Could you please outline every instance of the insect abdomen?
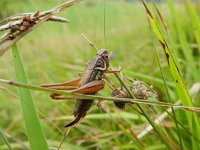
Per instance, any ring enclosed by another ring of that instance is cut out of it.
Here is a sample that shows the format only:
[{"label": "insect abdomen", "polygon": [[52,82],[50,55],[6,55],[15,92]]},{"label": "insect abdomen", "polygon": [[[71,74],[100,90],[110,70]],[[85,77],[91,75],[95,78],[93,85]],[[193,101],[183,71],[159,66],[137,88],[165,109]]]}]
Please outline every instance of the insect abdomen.
[{"label": "insect abdomen", "polygon": [[86,114],[87,112],[90,108],[93,102],[93,100],[77,100],[76,105],[74,111],[74,113],[75,119],[64,127],[69,127],[74,125],[80,121]]},{"label": "insect abdomen", "polygon": [[87,112],[90,108],[93,102],[93,100],[77,100],[76,105],[74,111],[74,115],[75,117],[80,116],[80,115],[84,117],[85,116]]}]

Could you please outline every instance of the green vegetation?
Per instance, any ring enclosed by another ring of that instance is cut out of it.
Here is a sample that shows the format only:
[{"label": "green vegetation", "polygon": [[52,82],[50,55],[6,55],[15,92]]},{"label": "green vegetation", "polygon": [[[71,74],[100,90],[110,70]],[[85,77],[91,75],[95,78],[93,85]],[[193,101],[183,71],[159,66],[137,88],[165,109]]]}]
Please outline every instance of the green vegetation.
[{"label": "green vegetation", "polygon": [[[47,143],[45,139],[45,137],[40,125],[33,102],[31,94],[29,90],[27,89],[23,89],[19,88],[19,95],[23,112],[25,123],[27,131],[28,137],[30,144],[31,149],[35,150],[40,149],[44,149],[42,150],[48,149]],[[16,44],[14,44],[12,49],[13,61],[15,65],[16,79],[18,82],[27,83],[27,80],[25,72],[23,66],[18,49]]]},{"label": "green vegetation", "polygon": [[[178,3],[174,4],[172,0],[168,0],[167,3],[162,3],[156,4],[168,29],[167,33],[162,22],[153,5],[147,6],[153,16],[147,15],[142,2],[133,3],[121,0],[115,1],[110,0],[105,2],[101,0],[86,0],[60,13],[61,15],[69,19],[70,24],[48,22],[29,34],[17,43],[21,56],[29,84],[38,85],[45,83],[65,82],[72,79],[85,69],[85,63],[93,58],[95,53],[87,42],[81,35],[82,32],[94,43],[97,48],[106,48],[109,52],[114,52],[115,56],[111,61],[112,67],[117,69],[120,65],[123,69],[123,74],[132,78],[137,78],[154,86],[159,96],[158,101],[174,103],[180,99],[184,105],[191,106],[200,106],[199,100],[200,96],[199,92],[192,96],[188,94],[188,90],[192,85],[200,80],[199,71],[200,59],[199,55],[200,49],[199,19],[198,12],[200,8],[194,2],[192,5],[186,0],[186,3]],[[83,120],[71,130],[65,139],[62,148],[65,149],[111,149],[145,149],[149,150],[160,149],[167,149],[166,145],[170,145],[174,148],[192,149],[198,149],[200,145],[199,134],[199,116],[193,112],[177,109],[158,126],[160,137],[154,130],[139,139],[135,138],[137,134],[140,134],[149,123],[140,113],[133,108],[139,109],[136,105],[126,105],[126,112],[122,112],[116,108],[111,101],[103,101],[103,111],[94,105]],[[36,118],[32,118],[30,114],[21,115],[28,110],[23,111],[28,100],[22,101],[22,107],[18,97],[24,96],[18,94],[17,88],[1,84],[0,91],[0,98],[1,102],[0,109],[0,149],[8,149],[9,146],[15,149],[26,149],[31,141],[30,134],[40,130],[41,135],[34,139],[40,141],[45,147],[45,141]],[[73,117],[71,115],[74,107],[75,101],[54,101],[49,98],[48,94],[32,90],[32,95],[36,110],[48,144],[49,148],[57,148],[61,141],[66,131],[64,127]],[[37,10],[47,10],[65,1],[63,0],[56,1],[50,0],[48,2],[38,0],[30,1],[21,0],[16,2],[3,0],[0,3],[0,15],[1,19],[14,14],[25,12],[33,12]],[[17,62],[12,60],[11,49],[0,58],[1,71],[0,69],[0,78],[15,81],[20,80],[15,78],[15,66]],[[153,120],[157,118],[166,110],[162,107],[141,105],[139,107],[145,110],[146,114]],[[111,92],[107,85],[98,95],[109,97]],[[33,119],[34,124],[29,128],[24,124],[26,119]],[[112,80],[116,85],[121,85],[115,76],[110,76]],[[169,68],[165,52],[169,54]],[[104,27],[104,8],[105,10],[105,30]],[[16,73],[20,72],[17,68]],[[161,140],[164,139],[165,143]]]}]

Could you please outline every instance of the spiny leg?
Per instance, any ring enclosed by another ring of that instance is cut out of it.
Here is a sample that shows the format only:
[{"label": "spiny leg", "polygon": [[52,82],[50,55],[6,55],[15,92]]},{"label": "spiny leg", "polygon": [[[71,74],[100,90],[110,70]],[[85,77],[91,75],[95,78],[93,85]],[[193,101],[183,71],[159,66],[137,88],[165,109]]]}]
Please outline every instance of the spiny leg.
[{"label": "spiny leg", "polygon": [[[104,76],[104,80],[106,80],[109,86],[112,90],[116,90],[117,88],[116,87],[110,79],[106,76]],[[107,70],[106,74],[111,74],[120,73],[121,72],[121,68],[120,70]]]},{"label": "spiny leg", "polygon": [[74,90],[78,88],[67,88],[63,87],[59,88],[60,87],[56,87],[54,88],[50,88],[48,89],[59,90],[67,91],[70,90]]},{"label": "spiny leg", "polygon": [[103,100],[98,100],[97,105],[97,107],[101,110],[105,111],[107,109],[105,109],[103,104]]},{"label": "spiny leg", "polygon": [[85,72],[80,72],[78,73],[79,77],[83,77],[84,73]]},{"label": "spiny leg", "polygon": [[117,70],[107,70],[106,73],[109,74],[119,73],[123,70],[119,69],[115,69]]},{"label": "spiny leg", "polygon": [[[98,81],[100,80],[96,81],[93,81],[86,84],[78,88],[76,88],[69,93],[85,94],[94,93],[95,93],[99,91],[104,88],[105,82],[102,80]],[[52,95],[51,93],[51,98],[54,99],[59,99],[59,100],[63,99],[67,99],[70,97],[64,97],[59,94],[57,94],[53,93]],[[62,88],[61,89],[62,91]]]},{"label": "spiny leg", "polygon": [[93,81],[86,84],[76,89],[71,91],[70,93],[87,94],[94,93],[95,93],[99,91],[104,88],[105,82],[102,80],[99,81],[98,79],[97,81]]},{"label": "spiny leg", "polygon": [[[43,87],[56,90],[74,90],[78,88],[72,88],[58,87],[56,86],[77,86],[79,84],[80,80],[80,78],[76,79],[75,79],[68,82],[62,83],[48,84],[42,84],[41,87]],[[62,95],[54,93],[49,96],[53,99],[66,99],[69,97],[59,97]],[[54,88],[51,88],[52,87]]]},{"label": "spiny leg", "polygon": [[48,84],[42,84],[41,87],[48,87],[46,88],[50,87],[63,86],[78,86],[80,82],[81,78],[79,78],[66,82],[62,83]]},{"label": "spiny leg", "polygon": [[[109,78],[105,76],[104,78],[107,82],[109,86],[112,90],[112,92],[111,96],[114,97],[122,98],[126,98],[129,96],[126,94],[127,93],[122,90],[124,89],[120,89],[115,86]],[[125,108],[125,103],[123,102],[115,102],[113,103],[117,106],[116,107],[122,110],[126,109]]]},{"label": "spiny leg", "polygon": [[[95,93],[102,89],[103,89],[104,85],[104,81],[102,80],[100,81],[93,81],[89,83],[84,85],[81,87],[75,89],[70,92],[71,93],[83,94],[90,93]],[[50,95],[51,98],[57,100],[63,100],[74,99],[73,97],[61,96],[63,95],[59,94],[54,93]]]},{"label": "spiny leg", "polygon": [[105,75],[103,79],[106,81],[107,81],[108,85],[111,89],[112,90],[116,90],[117,88],[116,87],[110,79],[106,76]]},{"label": "spiny leg", "polygon": [[[112,90],[116,90],[117,89],[110,79],[108,77],[104,76],[103,80],[107,81],[108,85],[111,89]],[[97,107],[102,110],[106,110],[105,109],[102,105],[103,100],[98,100]]]},{"label": "spiny leg", "polygon": [[[48,89],[61,90],[74,90],[78,88],[50,88]],[[52,93],[54,94],[50,94],[50,96],[53,100],[54,99],[58,96],[61,96],[61,94]],[[62,99],[64,99],[63,97]]]},{"label": "spiny leg", "polygon": [[58,94],[54,93],[49,96],[54,100],[71,100],[76,98],[72,97],[63,96],[60,94]]}]

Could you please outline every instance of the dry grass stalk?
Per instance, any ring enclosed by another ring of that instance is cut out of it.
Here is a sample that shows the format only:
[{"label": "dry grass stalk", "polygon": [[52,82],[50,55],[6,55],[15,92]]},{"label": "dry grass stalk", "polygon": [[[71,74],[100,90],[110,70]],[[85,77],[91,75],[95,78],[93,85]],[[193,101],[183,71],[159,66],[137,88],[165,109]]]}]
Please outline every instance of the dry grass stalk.
[{"label": "dry grass stalk", "polygon": [[4,22],[8,22],[8,23],[2,26],[0,26],[0,31],[6,30],[9,29],[9,31],[0,38],[0,56],[1,56],[15,43],[25,36],[26,34],[35,29],[43,23],[48,20],[55,21],[63,22],[67,22],[67,20],[61,17],[58,17],[54,15],[69,7],[81,1],[82,0],[71,0],[67,2],[66,2],[47,11],[46,11],[39,13],[39,11],[37,11],[34,13],[30,13],[18,14],[5,19],[1,21],[0,20],[0,24]]}]

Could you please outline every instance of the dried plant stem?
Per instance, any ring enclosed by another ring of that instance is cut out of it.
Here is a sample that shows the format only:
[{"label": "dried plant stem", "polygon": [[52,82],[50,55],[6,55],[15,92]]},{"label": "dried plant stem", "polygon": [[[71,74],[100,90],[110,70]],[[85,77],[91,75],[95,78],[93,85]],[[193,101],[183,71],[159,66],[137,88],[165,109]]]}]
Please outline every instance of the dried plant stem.
[{"label": "dried plant stem", "polygon": [[43,12],[41,12],[47,14],[39,20],[34,26],[26,30],[27,31],[20,32],[16,34],[14,39],[9,39],[1,40],[0,43],[0,56],[2,56],[8,49],[9,48],[15,43],[25,36],[28,33],[35,29],[43,23],[49,19],[56,14],[69,7],[81,1],[82,0],[71,0],[69,1],[64,3],[50,10]]},{"label": "dried plant stem", "polygon": [[66,132],[65,132],[61,141],[58,147],[58,150],[60,150],[63,143],[67,135],[69,134],[71,127],[67,128]]},{"label": "dried plant stem", "polygon": [[138,99],[130,98],[124,98],[108,97],[92,95],[88,95],[80,94],[70,93],[68,92],[55,90],[51,89],[43,88],[38,86],[27,84],[17,82],[1,79],[0,78],[0,83],[6,84],[23,88],[30,89],[38,91],[41,91],[49,93],[54,93],[69,96],[73,96],[75,101],[76,100],[79,98],[91,100],[97,99],[100,100],[106,100],[110,101],[123,102],[135,104],[141,104],[157,106],[164,107],[171,107],[184,110],[190,111],[198,113],[200,112],[200,108],[199,107],[187,106],[183,106],[169,103],[163,102],[159,102],[155,101]]}]

